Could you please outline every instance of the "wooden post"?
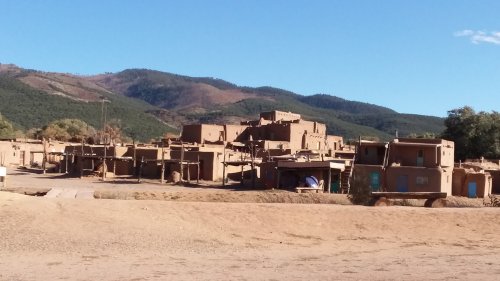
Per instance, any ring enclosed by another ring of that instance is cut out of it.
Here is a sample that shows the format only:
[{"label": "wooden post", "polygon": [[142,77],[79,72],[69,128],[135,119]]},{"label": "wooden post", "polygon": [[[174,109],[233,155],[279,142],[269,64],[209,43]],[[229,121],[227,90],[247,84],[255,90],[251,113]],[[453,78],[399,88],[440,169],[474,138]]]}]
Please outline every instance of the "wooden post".
[{"label": "wooden post", "polygon": [[255,184],[256,186],[255,179],[255,170],[254,172],[255,164],[255,149],[252,141],[251,148],[251,172],[252,188],[255,189]]},{"label": "wooden post", "polygon": [[189,164],[191,163],[188,163],[187,168],[187,182],[190,183],[190,165]]},{"label": "wooden post", "polygon": [[[241,164],[241,174],[240,185],[243,186],[244,182],[244,166],[245,165]],[[241,151],[240,156],[240,160],[242,164],[243,162],[243,154]]]},{"label": "wooden post", "polygon": [[106,142],[104,145],[104,155],[102,169],[102,181],[106,181],[105,180],[107,169],[106,159],[107,157],[107,151]]},{"label": "wooden post", "polygon": [[[61,163],[62,161],[59,156],[58,167],[58,173],[61,173],[62,171],[62,166]],[[55,157],[54,158],[55,160]]]},{"label": "wooden post", "polygon": [[68,174],[68,153],[63,154],[65,155],[65,174]]},{"label": "wooden post", "polygon": [[136,147],[135,140],[133,140],[133,173],[136,177],[137,176],[136,165]]},{"label": "wooden post", "polygon": [[113,157],[113,176],[116,176],[116,157]]},{"label": "wooden post", "polygon": [[223,173],[222,184],[224,188],[225,186],[225,178],[226,172],[225,174],[226,160],[226,152],[225,147],[224,145],[223,154]]},{"label": "wooden post", "polygon": [[255,167],[254,159],[252,157],[251,164],[251,176],[252,184],[252,188],[255,189],[256,183],[256,179],[255,179],[256,177],[254,169]]},{"label": "wooden post", "polygon": [[332,174],[331,172],[331,168],[329,168],[328,171],[327,186],[328,193],[331,193],[331,178]]},{"label": "wooden post", "polygon": [[138,180],[139,184],[141,182],[142,172],[143,168],[144,156],[143,157],[142,155],[140,164],[139,169]]},{"label": "wooden post", "polygon": [[164,152],[164,148],[162,144],[162,151],[161,170],[161,174],[160,181],[162,185],[164,182],[165,165]]},{"label": "wooden post", "polygon": [[181,142],[181,161],[180,165],[181,169],[180,173],[181,175],[181,180],[183,183],[184,179],[184,170],[185,166],[184,168],[185,154],[184,145],[182,141]]},{"label": "wooden post", "polygon": [[197,156],[197,184],[199,184],[200,170],[200,164],[199,153]]},{"label": "wooden post", "polygon": [[43,174],[47,173],[46,172],[47,153],[46,141],[44,137],[43,140],[43,153],[42,164]]},{"label": "wooden post", "polygon": [[[91,159],[91,168],[93,172],[95,168],[95,162],[93,157]],[[90,152],[91,156],[93,156],[94,155],[92,146],[90,146],[90,150],[91,154]]]},{"label": "wooden post", "polygon": [[81,151],[80,168],[80,178],[83,178],[83,174],[84,158],[84,142],[82,138]]},{"label": "wooden post", "polygon": [[281,173],[279,169],[277,168],[279,167],[276,167],[277,171],[277,181],[276,188],[279,189],[280,179],[280,175]]}]

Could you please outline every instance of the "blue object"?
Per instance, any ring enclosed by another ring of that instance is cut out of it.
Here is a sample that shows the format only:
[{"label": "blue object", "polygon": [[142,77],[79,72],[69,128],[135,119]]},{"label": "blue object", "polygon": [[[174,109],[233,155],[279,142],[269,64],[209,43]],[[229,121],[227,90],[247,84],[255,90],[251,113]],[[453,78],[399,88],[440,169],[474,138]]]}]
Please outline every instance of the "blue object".
[{"label": "blue object", "polygon": [[317,179],[313,176],[307,176],[309,177],[305,177],[305,180],[306,184],[308,187],[317,188],[319,187],[319,183]]},{"label": "blue object", "polygon": [[468,185],[468,198],[476,198],[477,196],[477,186],[476,182],[469,182]]},{"label": "blue object", "polygon": [[380,188],[380,173],[378,172],[372,172],[370,175],[370,185],[373,191],[378,191]]},{"label": "blue object", "polygon": [[408,192],[408,176],[406,175],[399,175],[397,179],[397,192]]}]

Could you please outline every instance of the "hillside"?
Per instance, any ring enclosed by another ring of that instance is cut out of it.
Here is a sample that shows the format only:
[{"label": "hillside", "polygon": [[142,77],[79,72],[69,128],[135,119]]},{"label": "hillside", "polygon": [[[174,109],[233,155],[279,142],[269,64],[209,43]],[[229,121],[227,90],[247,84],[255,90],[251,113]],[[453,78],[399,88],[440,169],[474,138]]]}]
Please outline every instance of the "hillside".
[{"label": "hillside", "polygon": [[[101,108],[101,97],[111,101],[108,106],[107,116],[108,120],[120,120],[123,132],[136,139],[145,141],[162,136],[165,132],[176,130],[162,122],[147,112],[156,108],[142,101],[116,95],[108,91],[99,88],[95,85],[86,85],[85,80],[80,77],[70,76],[63,74],[55,75],[21,70],[16,72],[8,71],[0,71],[0,113],[15,124],[16,128],[26,130],[32,128],[40,128],[54,120],[66,118],[75,118],[83,120],[96,128],[100,128]],[[39,84],[30,84],[35,81]],[[53,87],[52,92],[49,88]],[[69,77],[68,81],[64,79]]]},{"label": "hillside", "polygon": [[[131,69],[114,74],[98,75],[88,79],[108,90],[122,95],[141,99],[168,111],[159,111],[155,113],[165,118],[172,123],[192,123],[203,122],[212,123],[235,122],[246,119],[255,119],[259,112],[276,109],[300,113],[307,119],[323,122],[327,124],[329,133],[342,135],[348,138],[355,138],[359,136],[374,136],[383,139],[390,139],[398,129],[400,136],[430,132],[440,134],[444,128],[443,119],[435,117],[406,114],[401,114],[391,109],[367,103],[346,100],[338,97],[322,94],[310,96],[305,96],[273,87],[261,87],[257,88],[241,87],[223,80],[211,78],[196,78],[156,71],[141,69]],[[176,120],[172,120],[172,115],[176,116]]]},{"label": "hillside", "polygon": [[341,98],[323,94],[305,96],[273,87],[242,87],[220,79],[210,78],[197,78],[151,70],[139,69],[130,69],[120,72],[89,76],[78,76],[70,74],[44,72],[22,69],[12,65],[0,64],[0,97],[4,101],[0,105],[0,113],[13,122],[18,128],[25,129],[42,126],[53,120],[63,118],[79,118],[98,128],[100,117],[100,102],[102,98],[111,100],[107,119],[120,119],[125,133],[134,138],[144,140],[160,136],[167,131],[179,130],[183,124],[204,122],[209,123],[232,123],[256,118],[259,112],[277,109],[300,113],[305,119],[318,121],[326,123],[330,134],[342,135],[347,138],[366,136],[390,139],[397,128],[401,137],[414,133],[419,134],[428,132],[439,133],[444,129],[443,120],[436,117],[402,114],[391,109],[371,104],[346,100]]}]

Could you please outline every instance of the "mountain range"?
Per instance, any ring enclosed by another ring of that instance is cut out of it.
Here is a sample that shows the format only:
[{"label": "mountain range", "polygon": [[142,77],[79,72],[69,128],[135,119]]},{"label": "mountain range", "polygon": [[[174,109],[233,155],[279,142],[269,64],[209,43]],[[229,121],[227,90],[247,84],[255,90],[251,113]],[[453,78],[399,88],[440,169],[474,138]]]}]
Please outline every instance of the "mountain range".
[{"label": "mountain range", "polygon": [[440,134],[444,129],[443,119],[438,117],[399,113],[394,110],[381,106],[349,100],[325,94],[306,96],[273,87],[242,87],[220,79],[192,77],[145,69],[128,69],[120,72],[86,76],[63,73],[45,72],[21,68],[11,64],[0,64],[0,113],[20,129],[40,128],[52,121],[64,118],[75,118],[80,119],[99,129],[102,123],[102,100],[107,99],[107,119],[120,123],[123,131],[132,138],[144,141],[162,136],[167,132],[179,132],[183,124],[202,123],[236,123],[240,121],[256,119],[261,111],[279,110],[300,113],[304,119],[326,123],[329,134],[340,135],[346,138],[371,137],[386,140],[394,136],[396,129],[400,136],[429,133]]}]

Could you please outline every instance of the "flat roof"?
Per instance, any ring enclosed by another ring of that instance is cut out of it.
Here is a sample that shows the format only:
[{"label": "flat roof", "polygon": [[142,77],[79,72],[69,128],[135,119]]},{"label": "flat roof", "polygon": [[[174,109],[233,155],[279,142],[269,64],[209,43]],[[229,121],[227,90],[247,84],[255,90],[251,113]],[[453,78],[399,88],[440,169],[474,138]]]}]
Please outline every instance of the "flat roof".
[{"label": "flat roof", "polygon": [[341,171],[345,170],[345,164],[338,163],[327,161],[319,161],[303,162],[281,161],[277,163],[277,167],[280,168],[288,168],[295,169],[306,168],[304,169],[311,168],[336,169]]}]

